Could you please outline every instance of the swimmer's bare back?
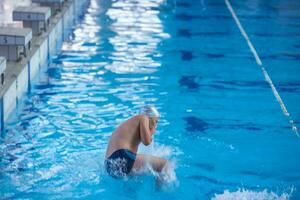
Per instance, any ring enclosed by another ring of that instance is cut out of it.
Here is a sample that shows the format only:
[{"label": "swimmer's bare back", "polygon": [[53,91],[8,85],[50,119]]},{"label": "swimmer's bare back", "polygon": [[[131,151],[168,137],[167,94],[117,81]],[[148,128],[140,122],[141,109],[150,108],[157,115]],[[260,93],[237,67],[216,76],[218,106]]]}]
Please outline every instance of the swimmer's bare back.
[{"label": "swimmer's bare back", "polygon": [[139,144],[142,142],[145,145],[149,145],[152,141],[152,136],[155,131],[156,125],[158,119],[151,119],[147,116],[143,115],[136,115],[127,120],[118,126],[112,135],[110,139],[106,153],[106,158],[108,157],[114,152],[119,149],[127,149],[133,152],[133,153],[137,153]]}]

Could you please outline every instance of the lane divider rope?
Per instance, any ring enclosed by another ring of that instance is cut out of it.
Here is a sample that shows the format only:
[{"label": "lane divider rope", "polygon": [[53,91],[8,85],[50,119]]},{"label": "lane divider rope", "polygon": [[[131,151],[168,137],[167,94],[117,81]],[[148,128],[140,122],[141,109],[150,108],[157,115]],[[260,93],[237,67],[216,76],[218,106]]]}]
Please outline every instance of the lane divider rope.
[{"label": "lane divider rope", "polygon": [[284,114],[288,119],[294,133],[300,138],[298,131],[293,119],[291,119],[291,117],[281,97],[271,79],[267,71],[263,66],[262,62],[256,50],[248,36],[248,35],[242,25],[230,3],[229,0],[225,0],[226,5],[238,27],[241,33],[245,39],[256,61],[257,65],[259,65],[266,80],[271,88],[273,93],[281,108]]}]

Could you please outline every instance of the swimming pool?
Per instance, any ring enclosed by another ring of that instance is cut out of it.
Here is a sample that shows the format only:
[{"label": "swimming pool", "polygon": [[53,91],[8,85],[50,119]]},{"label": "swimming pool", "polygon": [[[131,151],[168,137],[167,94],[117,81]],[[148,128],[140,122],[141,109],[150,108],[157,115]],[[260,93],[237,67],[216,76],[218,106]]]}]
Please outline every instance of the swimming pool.
[{"label": "swimming pool", "polygon": [[[225,1],[178,1],[131,0],[110,1],[91,0],[91,4],[80,24],[75,27],[72,37],[63,44],[61,53],[53,57],[48,66],[44,68],[30,92],[19,105],[15,115],[11,116],[1,140],[0,149],[0,193],[2,198],[41,199],[81,198],[92,199],[281,199],[300,199],[300,175],[300,140],[292,129],[289,120],[299,127],[299,53],[300,3],[281,1],[255,1],[231,3],[233,9],[261,59],[265,68],[290,115],[285,115],[262,71],[231,13]],[[140,105],[155,103],[162,115],[154,145],[139,150],[174,160],[176,165],[177,182],[162,190],[157,190],[151,176],[133,178],[126,181],[112,180],[103,171],[103,157],[110,134],[119,123],[138,112]]]}]

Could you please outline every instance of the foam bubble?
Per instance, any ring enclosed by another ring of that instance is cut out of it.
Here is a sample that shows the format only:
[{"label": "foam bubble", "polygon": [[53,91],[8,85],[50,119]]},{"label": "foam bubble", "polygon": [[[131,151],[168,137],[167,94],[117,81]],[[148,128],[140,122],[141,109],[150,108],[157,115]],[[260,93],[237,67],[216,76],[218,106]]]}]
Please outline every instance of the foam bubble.
[{"label": "foam bubble", "polygon": [[215,194],[215,196],[211,199],[214,200],[249,200],[247,199],[256,200],[288,200],[293,190],[290,190],[292,191],[288,193],[276,194],[275,192],[271,191],[270,192],[265,189],[266,190],[260,191],[253,191],[245,189],[239,189],[238,191],[232,192],[225,190],[223,194]]}]

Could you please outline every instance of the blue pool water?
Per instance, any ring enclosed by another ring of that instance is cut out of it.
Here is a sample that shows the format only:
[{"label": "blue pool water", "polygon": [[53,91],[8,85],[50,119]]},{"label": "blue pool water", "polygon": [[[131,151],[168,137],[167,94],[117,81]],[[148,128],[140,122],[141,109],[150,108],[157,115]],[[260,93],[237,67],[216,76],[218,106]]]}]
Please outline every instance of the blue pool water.
[{"label": "blue pool water", "polygon": [[[249,36],[284,103],[290,114],[287,118],[281,108],[245,40],[223,0],[208,1],[204,0],[193,1],[175,0],[160,1],[154,0],[133,1],[129,0],[91,0],[91,4],[80,24],[75,27],[70,40],[63,43],[61,54],[55,55],[43,70],[23,102],[20,102],[15,114],[11,116],[1,140],[0,149],[0,199],[61,199],[65,198],[102,199],[300,199],[300,140],[292,129],[288,120],[293,119],[296,126],[300,127],[300,82],[299,78],[300,18],[300,2],[275,0],[265,1],[260,0],[232,2],[232,6]],[[143,104],[155,104],[162,114],[153,146],[141,147],[139,151],[154,154],[174,161],[177,180],[158,191],[152,176],[136,177],[124,181],[111,179],[103,171],[103,158],[110,135],[116,126],[124,120],[136,113]]]}]

